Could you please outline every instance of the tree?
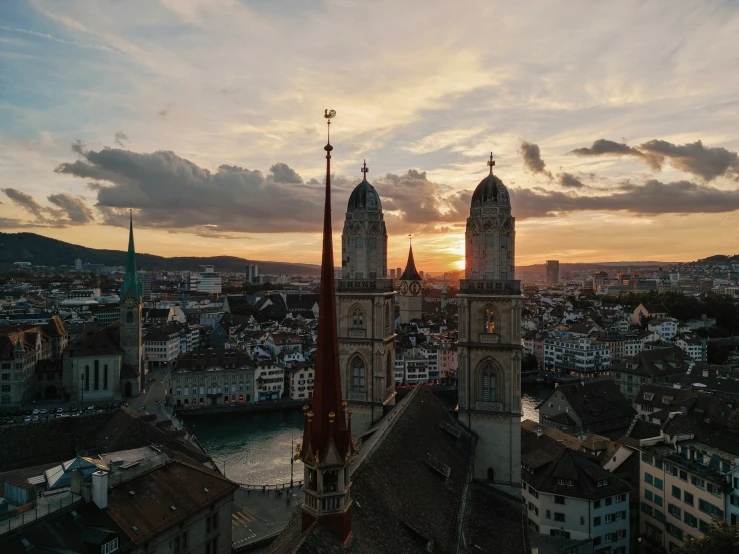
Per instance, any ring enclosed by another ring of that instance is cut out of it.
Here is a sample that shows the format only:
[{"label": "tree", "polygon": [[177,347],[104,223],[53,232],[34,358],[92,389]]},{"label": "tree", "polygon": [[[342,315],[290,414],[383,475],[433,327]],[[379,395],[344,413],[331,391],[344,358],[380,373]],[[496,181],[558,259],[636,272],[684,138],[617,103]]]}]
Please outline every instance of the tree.
[{"label": "tree", "polygon": [[676,554],[739,554],[739,531],[736,525],[730,525],[723,519],[715,518],[708,532],[702,537],[698,539],[689,539],[685,542],[684,547],[671,551]]},{"label": "tree", "polygon": [[732,411],[729,417],[728,424],[728,428],[732,431],[739,431],[739,408]]}]

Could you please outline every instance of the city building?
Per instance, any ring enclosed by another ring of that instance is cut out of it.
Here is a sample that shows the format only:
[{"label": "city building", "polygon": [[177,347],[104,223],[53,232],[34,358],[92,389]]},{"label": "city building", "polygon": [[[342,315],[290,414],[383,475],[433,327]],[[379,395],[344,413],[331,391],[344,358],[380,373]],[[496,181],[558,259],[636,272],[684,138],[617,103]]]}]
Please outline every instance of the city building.
[{"label": "city building", "polygon": [[149,327],[144,338],[144,359],[147,370],[149,371],[171,366],[181,353],[181,325],[176,323],[172,323],[164,326]]},{"label": "city building", "polygon": [[560,274],[559,261],[555,260],[546,260],[546,285],[557,285],[560,281]]},{"label": "city building", "polygon": [[256,392],[255,400],[260,401],[278,400],[283,396],[285,384],[285,369],[272,362],[259,362],[255,370]]},{"label": "city building", "polygon": [[257,283],[259,275],[258,269],[258,265],[254,264],[249,264],[251,265],[247,265],[246,276],[246,283]]},{"label": "city building", "polygon": [[494,161],[491,154],[489,175],[482,179],[472,195],[470,212],[465,233],[465,279],[460,282],[460,291],[457,297],[459,323],[458,370],[459,421],[468,427],[478,438],[475,454],[475,478],[491,481],[494,486],[515,495],[520,494],[520,432],[521,402],[520,381],[522,352],[521,339],[521,322],[522,299],[519,281],[514,280],[515,248],[515,218],[511,216],[510,194],[500,179],[493,174]]},{"label": "city building", "polygon": [[564,338],[555,336],[544,339],[544,363],[547,370],[583,378],[596,378],[608,376],[611,361],[609,344],[585,338]]},{"label": "city building", "polygon": [[[456,551],[463,542],[482,552],[522,553],[530,550],[520,499],[500,492],[489,484],[473,481],[475,452],[481,443],[451,415],[425,385],[419,386],[403,399],[359,447],[360,437],[353,438],[353,409],[343,400],[342,373],[339,359],[338,314],[335,305],[331,219],[330,163],[332,147],[329,142],[326,146],[327,168],[320,293],[321,309],[318,323],[315,384],[311,406],[305,406],[303,439],[296,447],[295,459],[303,462],[304,482],[300,512],[269,546],[268,553],[362,552],[403,552]],[[491,467],[487,473],[489,481],[494,481]],[[326,110],[328,121],[336,112]],[[521,484],[519,472],[516,484],[519,492]],[[520,415],[516,431],[520,433]],[[514,457],[518,463],[520,448]]]},{"label": "city building", "polygon": [[685,352],[695,361],[704,363],[707,362],[708,350],[707,340],[693,333],[682,333],[674,337],[674,344]]},{"label": "city building", "polygon": [[400,324],[406,324],[412,321],[422,321],[422,278],[416,269],[411,245],[409,248],[409,253],[406,267],[403,273],[400,277],[399,292]]},{"label": "city building", "polygon": [[403,382],[408,385],[411,385],[429,382],[429,361],[424,357],[419,357],[417,358],[405,356],[405,368]]},{"label": "city building", "polygon": [[640,387],[644,385],[665,385],[682,382],[685,376],[695,363],[690,356],[677,346],[673,347],[645,350],[634,356],[613,364],[610,376],[619,387],[621,392],[629,401],[633,402]]},{"label": "city building", "polygon": [[648,323],[647,328],[649,331],[658,333],[665,341],[671,341],[678,331],[678,328],[680,324],[678,320],[668,317],[664,317]]},{"label": "city building", "polygon": [[82,260],[79,258],[78,258],[74,260],[74,269],[80,271],[78,270],[82,270]]},{"label": "city building", "polygon": [[290,398],[294,400],[303,399],[311,399],[313,395],[314,381],[314,368],[309,366],[303,362],[295,364],[284,371],[287,381],[286,386],[288,387]]},{"label": "city building", "polygon": [[221,274],[215,271],[214,266],[208,265],[204,265],[199,273],[193,273],[190,277],[190,290],[208,294],[220,294],[222,291],[222,279]]},{"label": "city building", "polygon": [[522,429],[521,447],[522,483],[523,500],[528,510],[528,524],[532,537],[532,547],[541,542],[540,551],[565,552],[610,552],[614,554],[627,554],[629,545],[630,495],[633,489],[629,484],[601,467],[597,461],[591,459],[585,454],[577,452],[538,430],[533,432]]},{"label": "city building", "polygon": [[670,317],[670,315],[665,306],[661,304],[641,304],[633,311],[633,320],[634,324],[638,325],[642,324],[643,320],[658,320]]},{"label": "city building", "polygon": [[138,277],[134,244],[132,217],[130,219],[129,240],[125,274],[120,296],[120,321],[101,328],[87,328],[66,346],[63,353],[64,394],[65,400],[78,401],[108,401],[125,397],[137,396],[143,387],[143,366],[141,289]]},{"label": "city building", "polygon": [[251,358],[241,350],[227,349],[208,349],[184,353],[179,357],[171,374],[172,394],[172,403],[174,407],[200,407],[208,405],[222,405],[243,404],[254,400],[256,388],[256,368]]},{"label": "city building", "polygon": [[603,434],[621,430],[625,433],[637,412],[625,397],[621,394],[617,385],[610,378],[557,386],[537,407],[540,424],[552,427],[569,434],[587,433],[592,434]]},{"label": "city building", "polygon": [[141,290],[142,297],[145,301],[151,299],[152,293],[152,274],[144,271],[139,271],[138,273]]},{"label": "city building", "polygon": [[[368,169],[365,162],[362,168],[363,179],[350,193],[342,235],[342,277],[337,284],[337,295],[339,362],[345,390],[341,395],[350,402],[353,411],[355,429],[362,431],[369,429],[375,420],[375,414],[382,415],[383,404],[394,405],[395,377],[394,373],[395,345],[394,315],[395,309],[393,282],[387,278],[387,233],[379,194],[367,180]],[[321,275],[321,284],[329,276]]]}]

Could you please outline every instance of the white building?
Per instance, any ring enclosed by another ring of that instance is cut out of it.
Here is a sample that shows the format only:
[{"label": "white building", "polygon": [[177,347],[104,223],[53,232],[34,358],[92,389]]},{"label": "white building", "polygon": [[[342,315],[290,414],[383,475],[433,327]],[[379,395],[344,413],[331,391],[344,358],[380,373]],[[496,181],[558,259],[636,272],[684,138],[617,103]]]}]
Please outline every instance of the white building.
[{"label": "white building", "polygon": [[546,368],[553,368],[558,372],[581,377],[593,378],[601,376],[609,368],[611,360],[609,346],[605,343],[592,341],[588,338],[578,338],[574,339],[557,337],[551,337],[544,340],[544,359]]},{"label": "white building", "polygon": [[427,360],[428,380],[440,380],[439,357],[439,346],[427,344],[420,348],[420,354]]},{"label": "white building", "polygon": [[290,369],[286,370],[286,375],[289,381],[289,390],[290,398],[294,400],[303,399],[312,399],[314,382],[314,368],[302,363],[296,365]]},{"label": "white building", "polygon": [[146,330],[146,334],[144,338],[144,353],[146,368],[150,371],[160,368],[170,367],[174,361],[178,358],[181,352],[181,326],[176,323],[157,327],[151,327]]},{"label": "white building", "polygon": [[677,334],[679,323],[679,321],[673,318],[663,318],[648,324],[648,330],[659,334],[664,339],[670,341]]},{"label": "white building", "polygon": [[275,400],[280,399],[283,395],[285,383],[284,375],[285,369],[274,363],[259,363],[255,372],[256,388],[256,401]]},{"label": "white building", "polygon": [[427,358],[423,357],[405,357],[405,369],[404,380],[406,384],[415,384],[426,383],[430,380],[429,373],[429,363]]},{"label": "white building", "polygon": [[194,273],[191,278],[191,290],[211,294],[220,294],[222,291],[222,275],[214,270],[214,266],[206,265],[200,273]]},{"label": "white building", "polygon": [[175,407],[202,407],[212,405],[232,405],[248,403],[254,399],[255,383],[255,368],[251,358],[241,351],[225,349],[209,349],[185,353],[179,358],[172,373],[172,402]]},{"label": "white building", "polygon": [[528,510],[528,524],[531,535],[536,534],[543,538],[556,538],[558,547],[560,541],[591,541],[593,552],[609,551],[613,554],[627,554],[629,542],[629,496],[632,488],[625,482],[604,469],[595,461],[570,449],[539,431],[522,430],[522,451],[521,455],[522,473],[522,496]]},{"label": "white building", "polygon": [[707,362],[707,340],[693,334],[685,333],[677,336],[674,344],[689,355],[694,360],[697,362]]}]

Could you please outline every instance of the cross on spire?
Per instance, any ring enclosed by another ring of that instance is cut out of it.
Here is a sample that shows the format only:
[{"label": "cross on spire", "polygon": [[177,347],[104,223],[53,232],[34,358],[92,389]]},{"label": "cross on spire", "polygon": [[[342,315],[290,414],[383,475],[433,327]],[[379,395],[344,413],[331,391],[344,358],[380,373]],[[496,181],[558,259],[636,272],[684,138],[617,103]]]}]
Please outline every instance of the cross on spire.
[{"label": "cross on spire", "polygon": [[369,170],[367,167],[366,163],[366,159],[365,158],[363,165],[363,166],[360,170],[363,174],[363,180],[366,180],[366,174]]},{"label": "cross on spire", "polygon": [[490,168],[490,175],[493,175],[493,166],[495,166],[495,162],[493,158],[493,154],[491,151],[490,156],[490,158],[487,164]]}]

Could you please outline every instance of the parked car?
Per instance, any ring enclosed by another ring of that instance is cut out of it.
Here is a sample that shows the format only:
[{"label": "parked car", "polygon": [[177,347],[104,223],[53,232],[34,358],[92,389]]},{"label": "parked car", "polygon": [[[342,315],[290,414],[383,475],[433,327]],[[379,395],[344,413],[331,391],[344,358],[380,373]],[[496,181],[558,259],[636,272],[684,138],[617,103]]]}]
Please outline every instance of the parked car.
[{"label": "parked car", "polygon": [[25,422],[30,422],[31,420],[31,416],[29,415],[27,416],[25,416],[23,420]]},{"label": "parked car", "polygon": [[40,412],[40,410],[38,409],[34,409],[32,413],[32,415],[38,415]]},{"label": "parked car", "polygon": [[56,410],[57,414],[60,414],[64,412],[64,409],[63,408],[59,408]]}]

